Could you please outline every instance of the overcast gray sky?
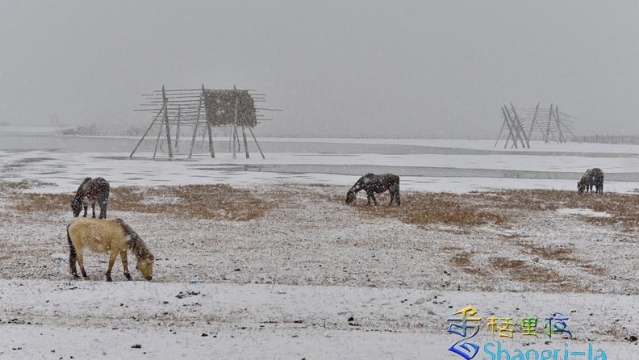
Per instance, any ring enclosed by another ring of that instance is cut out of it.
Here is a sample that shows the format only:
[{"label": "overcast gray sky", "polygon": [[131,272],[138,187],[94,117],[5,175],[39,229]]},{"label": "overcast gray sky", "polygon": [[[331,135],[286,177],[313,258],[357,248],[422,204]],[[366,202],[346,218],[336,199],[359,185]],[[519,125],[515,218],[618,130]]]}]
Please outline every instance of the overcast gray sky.
[{"label": "overcast gray sky", "polygon": [[272,114],[275,120],[258,125],[256,135],[374,136],[389,137],[496,136],[501,126],[500,106],[509,101],[520,107],[548,106],[553,101],[563,111],[579,118],[577,134],[639,134],[637,107],[639,96],[639,1],[620,0],[612,1],[579,0],[563,1],[468,0],[414,1],[110,1],[0,1],[0,122],[9,121],[13,124],[50,124],[46,114],[55,113],[62,122],[72,125],[84,123],[147,125],[152,119],[148,113],[133,112],[143,100],[140,95],[165,85],[170,88],[193,88],[203,84],[208,88],[251,88],[267,94],[268,106],[285,110]]}]

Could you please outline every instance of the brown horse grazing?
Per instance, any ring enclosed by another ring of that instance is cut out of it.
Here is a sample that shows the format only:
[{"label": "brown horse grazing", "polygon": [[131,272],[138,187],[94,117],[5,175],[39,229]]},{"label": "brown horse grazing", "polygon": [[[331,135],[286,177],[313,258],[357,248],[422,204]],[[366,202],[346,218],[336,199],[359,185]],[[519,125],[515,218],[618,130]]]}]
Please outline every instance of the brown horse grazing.
[{"label": "brown horse grazing", "polygon": [[578,189],[578,193],[591,192],[592,194],[592,188],[594,187],[596,193],[603,193],[604,175],[603,171],[597,167],[592,169],[588,169],[584,174],[581,179],[577,184]]},{"label": "brown horse grazing", "polygon": [[104,252],[111,251],[106,276],[106,281],[112,281],[111,272],[116,259],[119,253],[122,263],[125,277],[131,281],[131,276],[128,269],[127,251],[130,249],[135,255],[137,259],[137,268],[146,280],[152,280],[154,257],[138,234],[120,219],[101,220],[88,218],[81,218],[67,226],[67,234],[70,250],[69,264],[71,273],[75,278],[79,278],[76,267],[76,260],[79,265],[83,277],[88,278],[84,266],[84,249],[88,248],[94,252]]},{"label": "brown horse grazing", "polygon": [[368,201],[368,205],[371,205],[371,198],[376,206],[378,204],[373,193],[381,193],[387,190],[389,191],[391,199],[389,205],[391,205],[394,200],[399,207],[400,205],[400,181],[399,176],[392,174],[387,174],[377,175],[369,173],[360,178],[347,192],[346,203],[349,204],[353,202],[356,198],[356,193],[362,190],[366,191]]},{"label": "brown horse grazing", "polygon": [[80,185],[73,200],[72,200],[71,205],[74,217],[78,217],[83,207],[84,209],[84,217],[86,217],[89,203],[91,204],[94,219],[96,217],[95,210],[95,203],[98,202],[100,206],[100,212],[99,219],[105,219],[107,215],[107,209],[110,186],[108,182],[103,178],[100,177],[93,179],[87,176]]}]

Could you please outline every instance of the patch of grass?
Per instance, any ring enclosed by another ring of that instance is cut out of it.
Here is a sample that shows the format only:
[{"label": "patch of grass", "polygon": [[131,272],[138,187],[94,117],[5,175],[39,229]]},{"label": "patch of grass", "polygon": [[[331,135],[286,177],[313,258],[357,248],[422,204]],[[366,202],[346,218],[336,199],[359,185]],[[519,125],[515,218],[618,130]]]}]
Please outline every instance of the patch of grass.
[{"label": "patch of grass", "polygon": [[18,211],[25,213],[29,213],[41,211],[71,211],[70,203],[73,198],[73,195],[59,194],[47,194],[23,193],[14,196],[12,209]]},{"label": "patch of grass", "polygon": [[463,252],[458,252],[454,254],[450,261],[454,268],[461,270],[469,274],[474,275],[484,275],[480,268],[473,266],[471,259],[473,255],[471,252],[465,251],[461,251]]},{"label": "patch of grass", "polygon": [[583,269],[589,273],[596,276],[603,276],[608,274],[608,271],[600,266],[594,265],[590,263],[581,263],[583,264],[579,264],[579,267]]},{"label": "patch of grass", "polygon": [[586,221],[598,224],[613,224],[618,222],[627,227],[635,228],[639,227],[639,195],[633,194],[620,194],[616,193],[594,194],[578,194],[577,192],[552,190],[509,190],[495,193],[494,201],[502,203],[505,206],[525,210],[553,210],[561,208],[577,208],[590,209],[597,212],[605,212],[611,215],[611,217],[584,217]]},{"label": "patch of grass", "polygon": [[[446,193],[427,193],[405,192],[402,196],[402,203],[400,207],[394,205],[390,206],[368,206],[366,202],[358,200],[357,209],[367,214],[397,218],[403,222],[420,225],[440,223],[457,226],[476,226],[490,223],[503,224],[507,219],[505,215],[491,209],[476,205],[475,201],[467,201],[468,197],[472,198],[477,195],[461,195]],[[390,201],[383,196],[379,196],[378,203]]]},{"label": "patch of grass", "polygon": [[524,282],[532,284],[539,284],[539,288],[561,288],[561,291],[576,292],[588,291],[588,289],[571,277],[563,276],[552,270],[544,267],[540,264],[519,259],[513,259],[497,256],[488,260],[492,269],[506,273],[510,279],[515,281]]},{"label": "patch of grass", "polygon": [[[247,190],[237,189],[227,185],[205,185],[167,186],[143,189],[132,187],[122,187],[114,189],[112,202],[113,208],[122,211],[132,211],[144,213],[167,213],[186,218],[223,219],[237,221],[246,221],[261,217],[267,211],[274,206],[274,204],[260,200]],[[178,201],[163,202],[166,197]]]},{"label": "patch of grass", "polygon": [[43,182],[35,180],[22,180],[18,182],[6,181],[0,180],[0,191],[5,192],[15,190],[22,190],[31,189],[35,187],[48,186],[52,186],[55,184]]},{"label": "patch of grass", "polygon": [[[456,226],[475,226],[487,224],[495,224],[508,228],[508,218],[513,215],[513,211],[554,211],[561,208],[579,208],[608,213],[611,217],[595,217],[583,216],[583,220],[600,225],[608,225],[619,224],[627,230],[639,229],[639,195],[610,193],[602,194],[579,194],[575,191],[567,191],[531,189],[529,190],[507,190],[495,192],[476,192],[464,194],[402,192],[402,206],[387,206],[390,199],[387,193],[376,195],[380,206],[368,206],[366,200],[359,197],[354,206],[361,212],[372,216],[394,217],[404,222],[421,225],[439,223]],[[345,196],[340,197],[334,196],[335,201],[344,202]]]},{"label": "patch of grass", "polygon": [[574,251],[572,248],[565,246],[538,246],[530,245],[525,247],[530,251],[530,253],[544,259],[551,260],[564,261],[575,261],[575,259],[570,256]]},{"label": "patch of grass", "polygon": [[[219,219],[238,221],[246,221],[263,216],[265,212],[274,207],[273,203],[261,200],[256,197],[248,190],[236,189],[227,185],[190,185],[186,186],[167,186],[151,188],[125,187],[112,188],[109,200],[109,210],[159,214],[171,214],[175,216],[186,218]],[[15,194],[12,209],[23,212],[44,211],[70,211],[70,203],[73,198],[74,194]],[[100,205],[96,204],[96,213]],[[168,198],[172,201],[164,201]]]}]

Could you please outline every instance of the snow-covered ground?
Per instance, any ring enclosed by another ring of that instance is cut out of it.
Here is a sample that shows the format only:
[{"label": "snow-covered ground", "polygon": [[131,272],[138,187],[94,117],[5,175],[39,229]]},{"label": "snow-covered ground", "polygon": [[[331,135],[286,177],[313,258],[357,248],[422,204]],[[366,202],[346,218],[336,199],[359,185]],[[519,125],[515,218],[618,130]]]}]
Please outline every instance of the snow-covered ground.
[{"label": "snow-covered ground", "polygon": [[[444,225],[418,226],[382,218],[361,216],[339,200],[358,177],[348,169],[400,171],[415,167],[476,170],[519,170],[521,177],[459,176],[402,176],[402,191],[463,193],[501,189],[539,189],[576,190],[576,181],[586,168],[599,167],[607,174],[633,174],[639,172],[639,146],[574,144],[536,144],[532,150],[471,154],[414,153],[410,154],[342,153],[266,153],[267,160],[253,154],[250,160],[221,151],[215,159],[199,154],[192,160],[152,160],[150,153],[141,153],[130,159],[126,148],[120,152],[80,153],[57,151],[0,151],[0,181],[40,180],[22,193],[72,194],[84,176],[104,176],[114,188],[125,186],[151,187],[196,184],[225,184],[251,190],[260,198],[282,202],[265,216],[248,221],[181,219],[172,214],[145,214],[110,208],[109,217],[122,217],[138,231],[157,257],[155,279],[147,283],[133,270],[134,281],[126,282],[116,262],[113,284],[101,280],[107,258],[88,254],[89,281],[73,281],[68,274],[68,252],[65,225],[72,221],[71,212],[46,211],[23,214],[12,209],[14,198],[0,195],[0,261],[0,359],[146,359],[303,359],[463,359],[447,349],[461,337],[445,332],[454,313],[471,304],[483,320],[482,330],[471,341],[481,346],[477,359],[491,359],[489,344],[498,342],[514,356],[517,350],[557,354],[553,359],[588,359],[589,346],[604,351],[609,359],[636,359],[639,324],[636,308],[639,279],[639,234],[607,223],[588,222],[585,218],[608,219],[610,213],[571,207],[528,214],[519,210],[504,209],[516,219],[506,226],[488,225],[464,228]],[[493,141],[444,140],[265,139],[269,141],[319,142],[326,144],[355,143],[495,151]],[[538,336],[525,335],[517,327],[512,339],[490,335],[487,321],[490,317],[511,318],[514,324],[527,317],[539,317]],[[573,339],[543,336],[543,319],[558,311],[568,316]],[[542,269],[549,280],[536,280],[500,268],[500,261],[525,263],[531,269]],[[639,182],[606,180],[606,192],[637,194]],[[525,178],[529,171],[550,173],[544,178]]]}]

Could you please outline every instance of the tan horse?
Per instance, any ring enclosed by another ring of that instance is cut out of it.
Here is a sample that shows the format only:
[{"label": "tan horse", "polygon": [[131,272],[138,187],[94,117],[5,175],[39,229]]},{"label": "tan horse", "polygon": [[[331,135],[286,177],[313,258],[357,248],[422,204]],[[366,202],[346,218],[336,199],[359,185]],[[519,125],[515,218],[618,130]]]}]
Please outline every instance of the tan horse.
[{"label": "tan horse", "polygon": [[110,251],[110,257],[106,277],[107,281],[112,281],[111,272],[116,259],[119,253],[122,263],[125,277],[131,281],[131,276],[128,269],[127,251],[130,249],[135,255],[137,259],[137,268],[146,280],[151,280],[153,275],[153,269],[154,257],[138,234],[120,219],[104,219],[82,218],[67,226],[67,233],[70,249],[69,265],[71,273],[75,278],[79,278],[76,267],[76,260],[79,265],[83,277],[88,278],[84,266],[84,249],[87,248],[94,252],[102,253]]}]

